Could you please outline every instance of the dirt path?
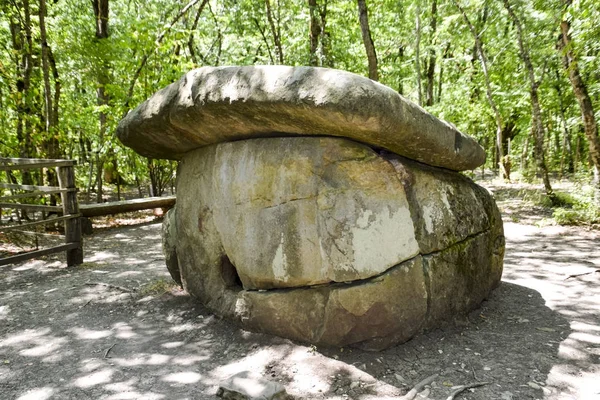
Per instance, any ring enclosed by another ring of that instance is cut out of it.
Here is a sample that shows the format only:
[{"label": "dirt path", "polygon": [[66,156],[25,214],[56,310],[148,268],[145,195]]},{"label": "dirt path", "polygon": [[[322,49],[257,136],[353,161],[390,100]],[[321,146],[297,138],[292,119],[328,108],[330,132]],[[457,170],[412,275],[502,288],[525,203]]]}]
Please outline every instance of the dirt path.
[{"label": "dirt path", "polygon": [[[216,318],[179,290],[164,291],[168,278],[160,248],[160,222],[107,230],[86,239],[86,263],[77,269],[67,269],[60,257],[0,268],[0,399],[214,399],[217,385],[229,375],[247,369],[263,373],[265,377],[283,382],[290,394],[303,399],[381,399],[398,397],[423,378],[435,373],[441,374],[426,390],[430,399],[446,399],[454,386],[482,381],[490,383],[457,396],[461,399],[600,399],[600,273],[591,273],[600,267],[600,233],[573,228],[544,227],[506,222],[507,250],[503,283],[483,305],[469,316],[382,353],[370,353],[349,349],[318,349],[270,336],[246,332]],[[567,279],[570,274],[588,274]]]}]

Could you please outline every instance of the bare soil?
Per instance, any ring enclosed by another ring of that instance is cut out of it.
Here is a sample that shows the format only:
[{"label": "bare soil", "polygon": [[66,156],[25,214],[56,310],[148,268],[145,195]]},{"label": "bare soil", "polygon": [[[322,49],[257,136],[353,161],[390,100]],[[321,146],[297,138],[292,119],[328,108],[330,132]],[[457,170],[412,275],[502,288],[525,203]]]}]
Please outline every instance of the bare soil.
[{"label": "bare soil", "polygon": [[75,268],[67,268],[62,254],[0,268],[0,399],[214,399],[219,383],[238,371],[249,370],[262,373],[265,378],[281,382],[295,399],[396,399],[426,377],[439,374],[416,399],[446,399],[460,385],[488,382],[482,386],[464,391],[455,398],[478,400],[501,399],[600,399],[600,272],[600,232],[573,227],[541,226],[537,222],[547,214],[512,199],[510,186],[492,186],[504,213],[507,244],[503,282],[481,306],[465,318],[456,318],[440,329],[427,332],[404,344],[376,354],[348,348],[318,348],[267,335],[248,332],[214,316],[170,281],[161,251],[159,219],[138,216],[135,225],[113,227],[113,221],[85,240],[85,264]]}]

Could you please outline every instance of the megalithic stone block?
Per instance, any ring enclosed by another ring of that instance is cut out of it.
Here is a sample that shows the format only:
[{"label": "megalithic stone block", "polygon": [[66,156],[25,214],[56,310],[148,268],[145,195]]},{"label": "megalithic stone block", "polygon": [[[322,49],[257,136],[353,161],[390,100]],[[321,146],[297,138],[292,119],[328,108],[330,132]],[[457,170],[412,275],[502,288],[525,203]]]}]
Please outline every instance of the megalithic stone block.
[{"label": "megalithic stone block", "polygon": [[243,67],[205,67],[190,71],[179,80],[159,91],[127,115],[117,127],[117,136],[126,145],[143,155],[154,158],[181,159],[184,154],[199,147],[231,141],[261,137],[288,136],[329,136],[344,137],[427,164],[457,171],[474,169],[485,162],[485,152],[476,141],[449,124],[436,118],[420,107],[404,98],[392,89],[362,76],[338,70],[310,67],[265,66],[247,66]]}]

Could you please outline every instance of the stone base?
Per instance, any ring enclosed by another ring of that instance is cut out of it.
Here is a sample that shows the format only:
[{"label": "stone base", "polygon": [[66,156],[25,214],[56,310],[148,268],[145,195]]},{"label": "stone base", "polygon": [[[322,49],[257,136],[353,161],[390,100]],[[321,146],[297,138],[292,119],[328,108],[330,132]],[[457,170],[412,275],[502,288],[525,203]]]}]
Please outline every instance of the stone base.
[{"label": "stone base", "polygon": [[406,341],[425,328],[430,328],[478,306],[500,282],[504,251],[502,221],[492,197],[482,188],[460,174],[410,161],[393,154],[378,154],[369,147],[344,139],[321,137],[249,139],[215,145],[190,152],[183,158],[178,171],[177,206],[167,214],[163,231],[167,265],[174,279],[216,313],[239,322],[243,327],[318,345],[344,346],[351,345],[373,350],[378,350]]}]

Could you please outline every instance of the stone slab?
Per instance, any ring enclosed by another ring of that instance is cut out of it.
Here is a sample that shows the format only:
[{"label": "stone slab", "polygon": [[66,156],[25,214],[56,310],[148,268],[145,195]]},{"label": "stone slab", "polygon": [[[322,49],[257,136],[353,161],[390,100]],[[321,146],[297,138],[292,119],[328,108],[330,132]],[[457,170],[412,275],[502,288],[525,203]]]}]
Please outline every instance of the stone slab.
[{"label": "stone slab", "polygon": [[477,142],[451,125],[436,118],[389,87],[352,73],[338,70],[310,67],[264,66],[247,66],[243,67],[205,67],[190,71],[178,81],[159,91],[132,111],[119,124],[116,135],[126,145],[143,155],[155,158],[181,159],[185,153],[200,147],[218,143],[258,137],[322,135],[344,137],[395,153],[427,164],[458,171],[476,168],[485,162],[485,152]]}]

